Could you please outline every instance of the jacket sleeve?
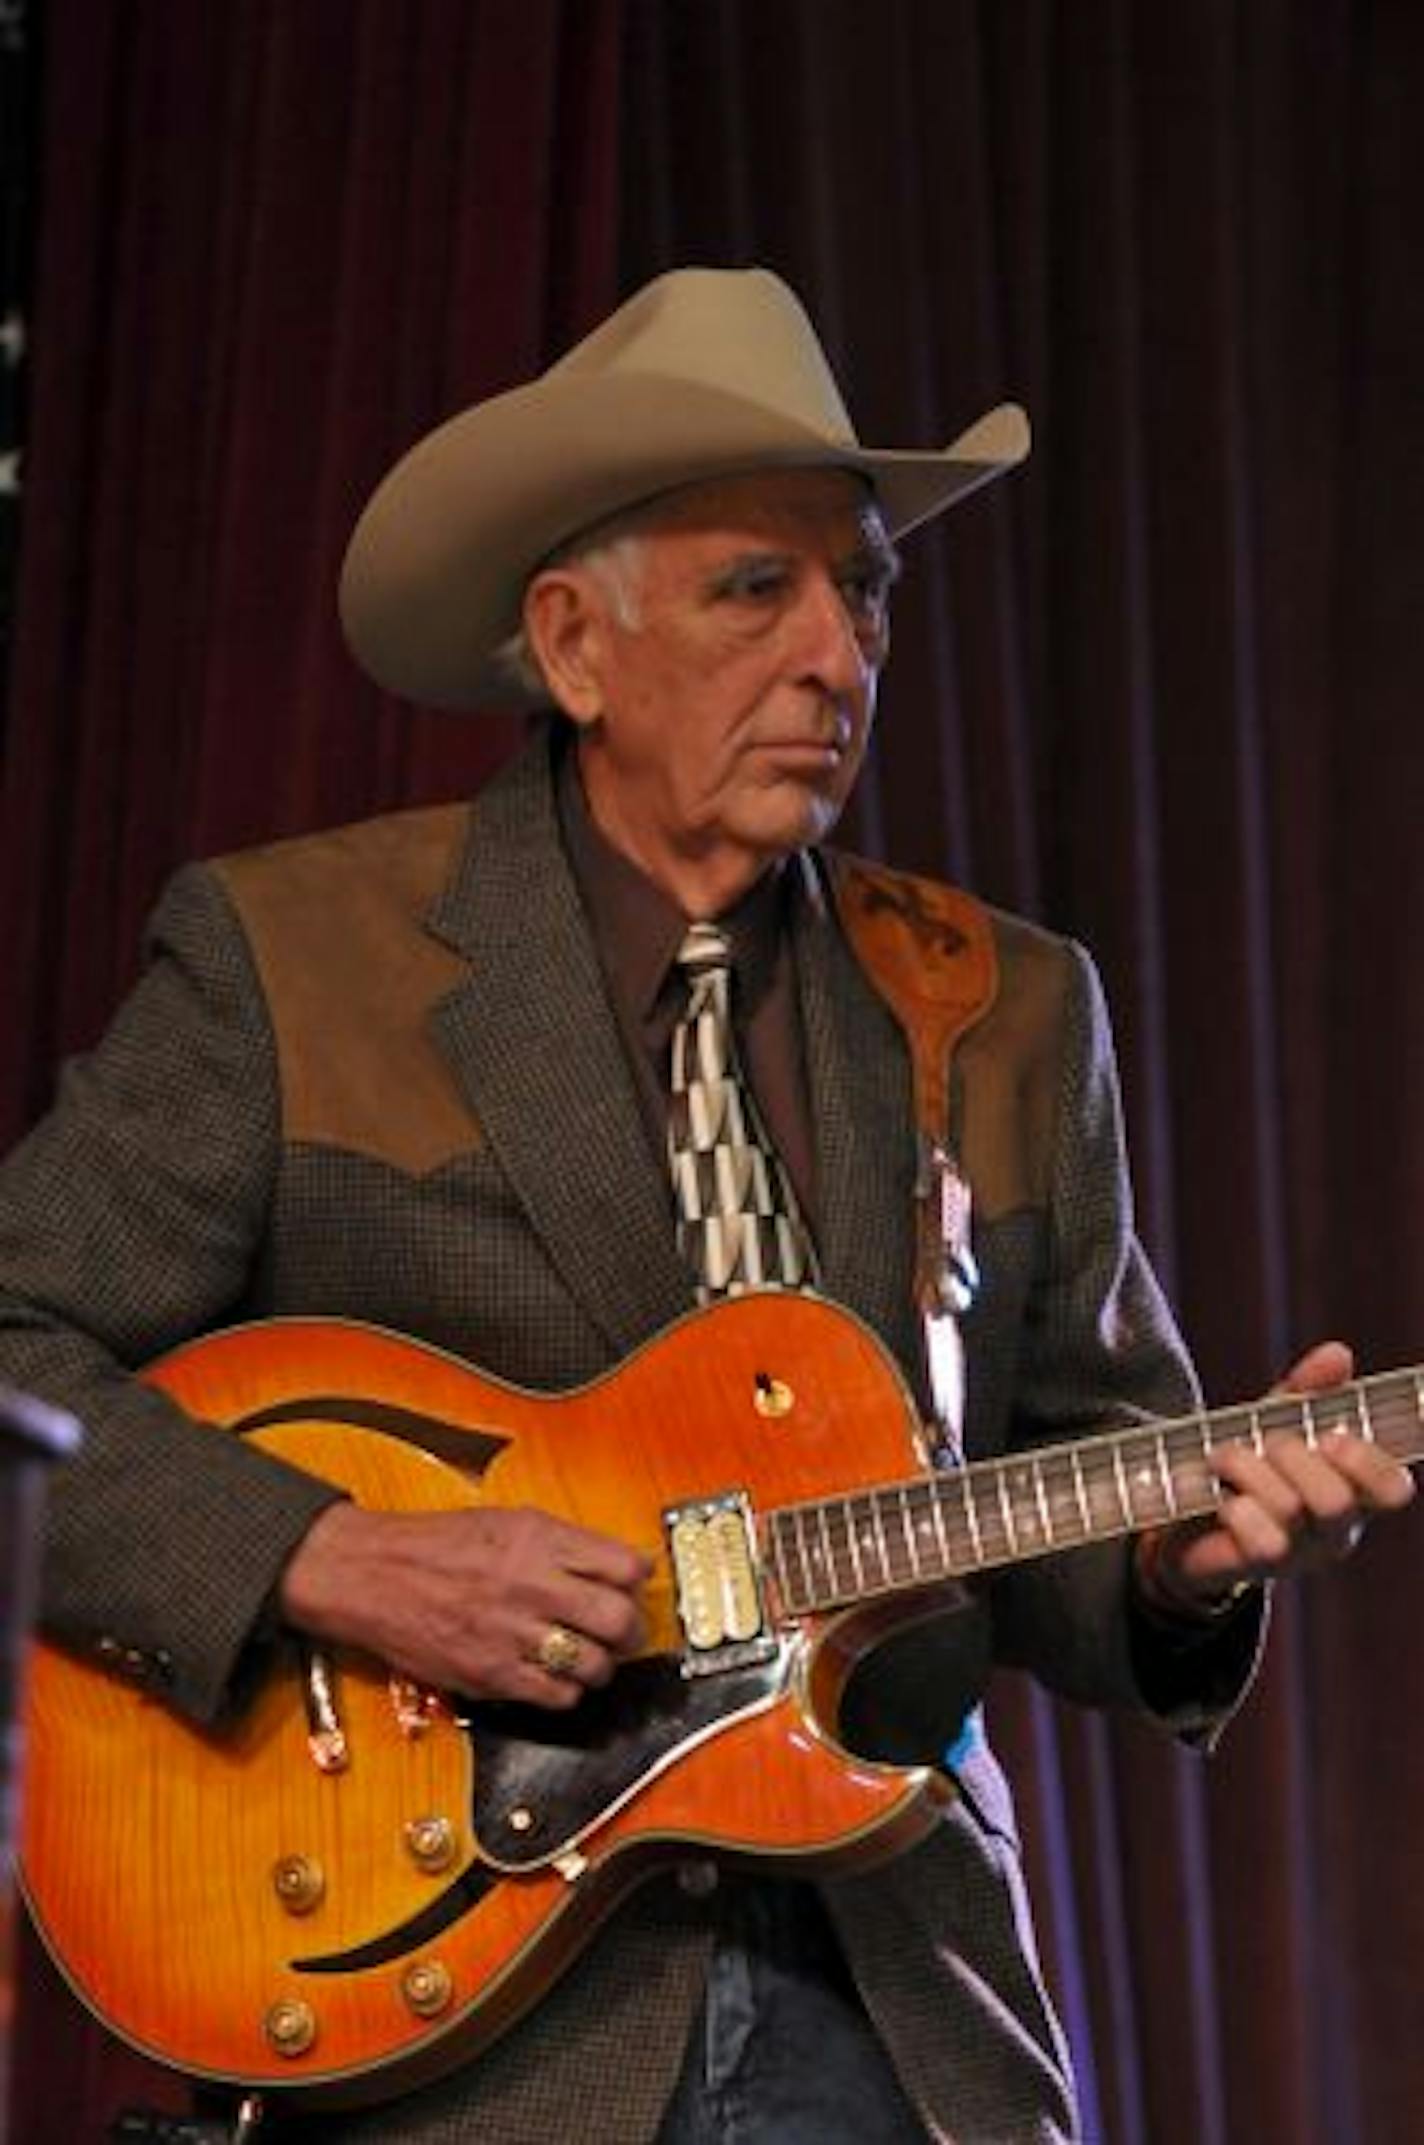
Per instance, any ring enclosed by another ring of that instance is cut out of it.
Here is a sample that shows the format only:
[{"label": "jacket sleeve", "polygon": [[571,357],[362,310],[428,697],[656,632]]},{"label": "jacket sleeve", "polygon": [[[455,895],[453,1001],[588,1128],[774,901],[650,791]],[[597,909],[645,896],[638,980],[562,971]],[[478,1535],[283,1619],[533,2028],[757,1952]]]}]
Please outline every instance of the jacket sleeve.
[{"label": "jacket sleeve", "polygon": [[54,1108],[0,1167],[0,1379],[69,1409],[85,1431],[80,1454],[58,1471],[50,1490],[41,1616],[53,1636],[108,1663],[203,1721],[218,1715],[287,1556],[334,1493],[323,1483],[186,1416],[133,1373],[165,1350],[237,1314],[262,1241],[279,1140],[277,1088],[266,1012],[241,928],[214,875],[197,865],[176,877],[152,920],[144,974],[96,1050],[65,1068]]},{"label": "jacket sleeve", "polygon": [[[1176,1324],[1136,1234],[1117,1073],[1107,1013],[1094,967],[1082,949],[1070,945],[1046,1241],[1026,1320],[1016,1386],[1012,1441],[1016,1446],[1084,1434],[1148,1417],[1189,1412],[1200,1404],[1196,1381]],[[1248,1687],[1259,1654],[1264,1618],[1259,1595],[1222,1622],[1170,1629],[1150,1621],[1134,1598],[1131,1545],[1124,1539],[1029,1563],[1002,1577],[992,1588],[997,1658],[1029,1670],[1057,1693],[1081,1702],[1139,1707],[1193,1740],[1216,1733]]]}]

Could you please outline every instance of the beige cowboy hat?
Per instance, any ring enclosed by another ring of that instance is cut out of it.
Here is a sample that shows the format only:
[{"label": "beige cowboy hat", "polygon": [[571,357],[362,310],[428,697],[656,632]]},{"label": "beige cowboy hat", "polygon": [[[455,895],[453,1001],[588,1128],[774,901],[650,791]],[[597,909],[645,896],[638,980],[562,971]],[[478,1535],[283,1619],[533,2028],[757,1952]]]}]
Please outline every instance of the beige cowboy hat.
[{"label": "beige cowboy hat", "polygon": [[860,472],[871,482],[891,533],[899,536],[1023,460],[1029,449],[1028,419],[1015,404],[1001,404],[940,451],[878,450],[860,445],[812,325],[794,292],[767,270],[670,271],[648,284],[534,382],[480,403],[423,437],[382,481],[358,522],[342,570],[339,607],[349,646],[381,685],[429,705],[456,708],[520,696],[492,659],[519,624],[523,589],[540,562],[581,532],[663,491],[716,476],[776,467],[833,465]]}]

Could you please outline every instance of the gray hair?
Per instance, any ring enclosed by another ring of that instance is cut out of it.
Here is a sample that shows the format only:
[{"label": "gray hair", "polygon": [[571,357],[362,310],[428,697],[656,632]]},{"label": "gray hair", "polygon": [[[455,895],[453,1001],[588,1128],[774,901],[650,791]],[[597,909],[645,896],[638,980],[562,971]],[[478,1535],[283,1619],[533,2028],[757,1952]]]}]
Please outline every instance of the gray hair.
[{"label": "gray hair", "polygon": [[[602,586],[621,625],[628,630],[637,630],[641,623],[643,540],[636,530],[605,522],[594,529],[573,538],[542,561],[529,580],[547,569],[575,564],[588,570]],[[497,647],[492,660],[499,675],[527,697],[546,700],[549,685],[521,618],[520,626]]]}]

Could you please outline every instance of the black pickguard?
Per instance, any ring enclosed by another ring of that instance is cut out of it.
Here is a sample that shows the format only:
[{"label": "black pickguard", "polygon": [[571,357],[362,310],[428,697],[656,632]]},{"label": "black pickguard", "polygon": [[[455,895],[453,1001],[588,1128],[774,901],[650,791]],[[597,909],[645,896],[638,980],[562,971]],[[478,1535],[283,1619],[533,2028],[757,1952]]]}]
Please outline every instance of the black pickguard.
[{"label": "black pickguard", "polygon": [[473,1829],[480,1853],[509,1873],[528,1869],[571,1847],[582,1834],[677,1751],[774,1695],[784,1679],[781,1658],[700,1678],[685,1678],[674,1658],[659,1656],[625,1665],[606,1688],[588,1693],[567,1714],[514,1705],[482,1704],[471,1708],[465,1725],[475,1751]]}]

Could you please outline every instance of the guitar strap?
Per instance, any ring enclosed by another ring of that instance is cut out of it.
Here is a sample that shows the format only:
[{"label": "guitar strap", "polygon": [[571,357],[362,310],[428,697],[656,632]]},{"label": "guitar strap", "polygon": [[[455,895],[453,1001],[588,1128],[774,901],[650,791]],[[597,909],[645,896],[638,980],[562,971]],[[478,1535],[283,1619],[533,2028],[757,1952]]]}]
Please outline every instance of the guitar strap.
[{"label": "guitar strap", "polygon": [[998,989],[998,966],[991,919],[983,903],[959,889],[836,853],[828,859],[831,886],[840,920],[862,968],[904,1031],[910,1056],[919,1158],[916,1188],[914,1301],[922,1326],[940,1462],[956,1462],[961,1457],[964,1392],[963,1350],[958,1321],[973,1299],[979,1280],[971,1246],[971,1193],[953,1144],[951,1120],[953,1055],[963,1037],[990,1010]]}]

